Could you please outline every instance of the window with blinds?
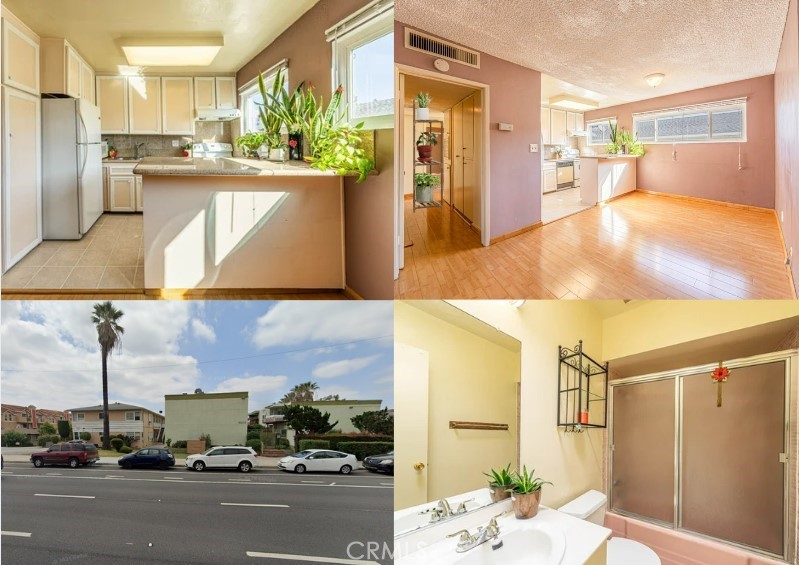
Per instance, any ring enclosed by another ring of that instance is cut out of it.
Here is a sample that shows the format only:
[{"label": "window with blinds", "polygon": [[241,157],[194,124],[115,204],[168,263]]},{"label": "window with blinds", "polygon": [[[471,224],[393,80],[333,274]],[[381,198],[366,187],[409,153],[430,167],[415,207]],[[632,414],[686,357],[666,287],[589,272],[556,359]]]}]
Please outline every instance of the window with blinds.
[{"label": "window with blinds", "polygon": [[587,122],[588,141],[588,145],[606,145],[610,143],[611,123],[616,124],[616,119],[614,118]]},{"label": "window with blinds", "polygon": [[746,141],[745,119],[746,111],[746,99],[737,99],[722,102],[670,109],[661,111],[633,114],[633,131],[640,141],[648,143],[689,143],[693,142],[706,143],[730,141]]}]

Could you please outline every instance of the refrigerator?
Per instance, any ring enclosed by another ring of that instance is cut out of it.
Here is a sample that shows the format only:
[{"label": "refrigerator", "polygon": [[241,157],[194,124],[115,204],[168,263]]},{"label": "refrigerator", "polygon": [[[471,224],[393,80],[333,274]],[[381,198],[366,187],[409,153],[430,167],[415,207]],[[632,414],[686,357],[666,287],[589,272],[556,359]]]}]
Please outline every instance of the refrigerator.
[{"label": "refrigerator", "polygon": [[102,154],[100,132],[100,112],[98,107],[83,99],[63,98],[48,98],[42,100],[42,182],[43,204],[43,240],[80,240],[103,213]]}]

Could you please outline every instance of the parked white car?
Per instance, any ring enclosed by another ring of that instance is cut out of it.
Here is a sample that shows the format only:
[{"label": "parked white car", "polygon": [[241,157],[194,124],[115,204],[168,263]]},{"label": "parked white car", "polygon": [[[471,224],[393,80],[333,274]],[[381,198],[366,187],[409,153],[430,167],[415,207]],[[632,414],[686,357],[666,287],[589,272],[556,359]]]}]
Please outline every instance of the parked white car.
[{"label": "parked white car", "polygon": [[254,449],[249,447],[235,446],[219,446],[211,448],[200,454],[189,455],[186,459],[185,466],[196,471],[202,471],[207,468],[230,468],[237,469],[242,472],[250,472],[256,465],[256,459],[257,455]]},{"label": "parked white car", "polygon": [[278,468],[288,471],[293,471],[297,473],[320,471],[339,472],[343,474],[350,474],[357,466],[357,459],[355,455],[345,453],[337,451],[318,449],[308,449],[283,458],[278,462]]}]

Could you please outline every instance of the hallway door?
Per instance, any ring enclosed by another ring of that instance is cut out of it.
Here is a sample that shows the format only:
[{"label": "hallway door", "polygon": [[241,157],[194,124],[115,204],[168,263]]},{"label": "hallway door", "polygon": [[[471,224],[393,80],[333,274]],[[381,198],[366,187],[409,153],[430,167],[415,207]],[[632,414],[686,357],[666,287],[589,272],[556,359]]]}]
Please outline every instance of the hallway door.
[{"label": "hallway door", "polygon": [[451,201],[453,206],[462,213],[464,205],[464,178],[463,173],[464,169],[463,142],[463,102],[460,102],[453,107],[451,112],[452,118],[451,124],[452,146],[453,156],[452,160]]}]

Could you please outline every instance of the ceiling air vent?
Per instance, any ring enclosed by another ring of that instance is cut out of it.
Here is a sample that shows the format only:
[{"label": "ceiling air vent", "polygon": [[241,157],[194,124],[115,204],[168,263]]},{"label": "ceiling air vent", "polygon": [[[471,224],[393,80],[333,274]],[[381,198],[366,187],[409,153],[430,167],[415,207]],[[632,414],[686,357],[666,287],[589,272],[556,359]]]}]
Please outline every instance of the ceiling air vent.
[{"label": "ceiling air vent", "polygon": [[418,31],[407,28],[405,30],[405,47],[409,49],[421,52],[476,68],[480,68],[480,53],[434,37]]}]

